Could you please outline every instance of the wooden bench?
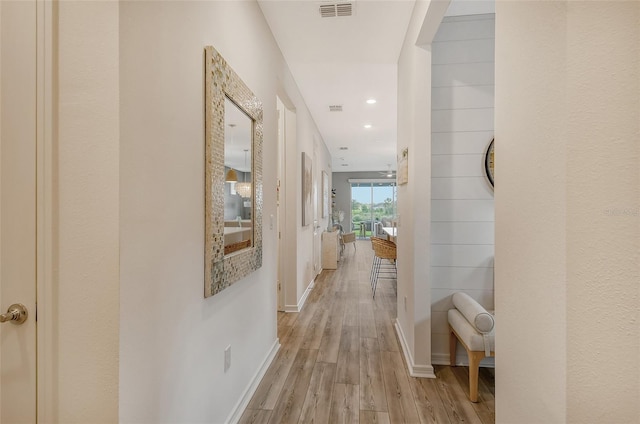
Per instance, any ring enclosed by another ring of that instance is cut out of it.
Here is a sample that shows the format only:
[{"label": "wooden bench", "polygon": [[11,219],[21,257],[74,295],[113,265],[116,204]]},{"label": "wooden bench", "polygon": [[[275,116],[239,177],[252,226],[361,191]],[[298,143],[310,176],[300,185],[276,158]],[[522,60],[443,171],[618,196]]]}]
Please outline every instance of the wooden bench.
[{"label": "wooden bench", "polygon": [[472,402],[478,402],[478,377],[480,361],[484,358],[495,356],[495,318],[475,300],[465,293],[456,292],[452,297],[455,308],[448,311],[448,320],[450,332],[450,366],[456,366],[456,348],[458,340],[465,347],[469,360],[469,397]]}]

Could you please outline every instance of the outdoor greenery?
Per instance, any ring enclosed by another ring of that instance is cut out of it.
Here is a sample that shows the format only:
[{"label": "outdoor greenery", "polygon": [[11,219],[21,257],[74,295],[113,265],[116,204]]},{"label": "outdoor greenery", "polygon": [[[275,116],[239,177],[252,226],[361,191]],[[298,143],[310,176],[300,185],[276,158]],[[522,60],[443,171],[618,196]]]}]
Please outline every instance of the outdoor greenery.
[{"label": "outdoor greenery", "polygon": [[373,210],[371,210],[371,205],[359,202],[352,198],[351,214],[353,223],[370,222],[373,214],[373,221],[392,220],[394,215],[392,198],[387,198],[381,203],[373,204]]}]

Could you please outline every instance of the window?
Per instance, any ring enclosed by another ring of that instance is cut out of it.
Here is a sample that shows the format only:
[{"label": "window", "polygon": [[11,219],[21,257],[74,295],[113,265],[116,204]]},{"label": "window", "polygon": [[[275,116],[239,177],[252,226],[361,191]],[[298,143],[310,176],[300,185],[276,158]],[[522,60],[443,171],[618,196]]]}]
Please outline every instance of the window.
[{"label": "window", "polygon": [[390,181],[380,182],[372,179],[372,181],[356,182],[351,182],[351,207],[352,229],[357,232],[360,237],[369,237],[381,233],[381,228],[394,226],[397,205],[396,202],[396,186],[395,181]]}]

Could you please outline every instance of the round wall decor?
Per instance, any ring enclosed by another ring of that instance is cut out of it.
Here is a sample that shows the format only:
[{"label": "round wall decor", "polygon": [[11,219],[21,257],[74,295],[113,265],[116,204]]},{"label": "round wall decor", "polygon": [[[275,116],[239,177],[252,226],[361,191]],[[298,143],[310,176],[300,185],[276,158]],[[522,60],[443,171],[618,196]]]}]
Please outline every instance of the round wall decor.
[{"label": "round wall decor", "polygon": [[493,139],[489,144],[484,157],[486,175],[492,188],[494,187],[494,141]]}]

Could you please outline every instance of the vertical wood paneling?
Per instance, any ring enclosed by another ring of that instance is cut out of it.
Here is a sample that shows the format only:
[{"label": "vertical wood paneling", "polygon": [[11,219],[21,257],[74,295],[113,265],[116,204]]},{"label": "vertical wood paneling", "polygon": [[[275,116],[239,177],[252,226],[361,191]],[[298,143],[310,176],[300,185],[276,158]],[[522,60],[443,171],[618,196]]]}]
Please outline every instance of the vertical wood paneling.
[{"label": "vertical wood paneling", "polygon": [[[434,363],[448,363],[448,334],[446,311],[452,307],[450,296],[457,291],[465,291],[489,309],[493,308],[494,210],[493,191],[486,178],[484,168],[484,153],[493,136],[494,122],[494,33],[495,19],[493,14],[445,18],[433,42],[432,91],[432,163],[431,260],[432,322],[432,356]],[[466,355],[461,350],[461,359],[466,362]]]}]

